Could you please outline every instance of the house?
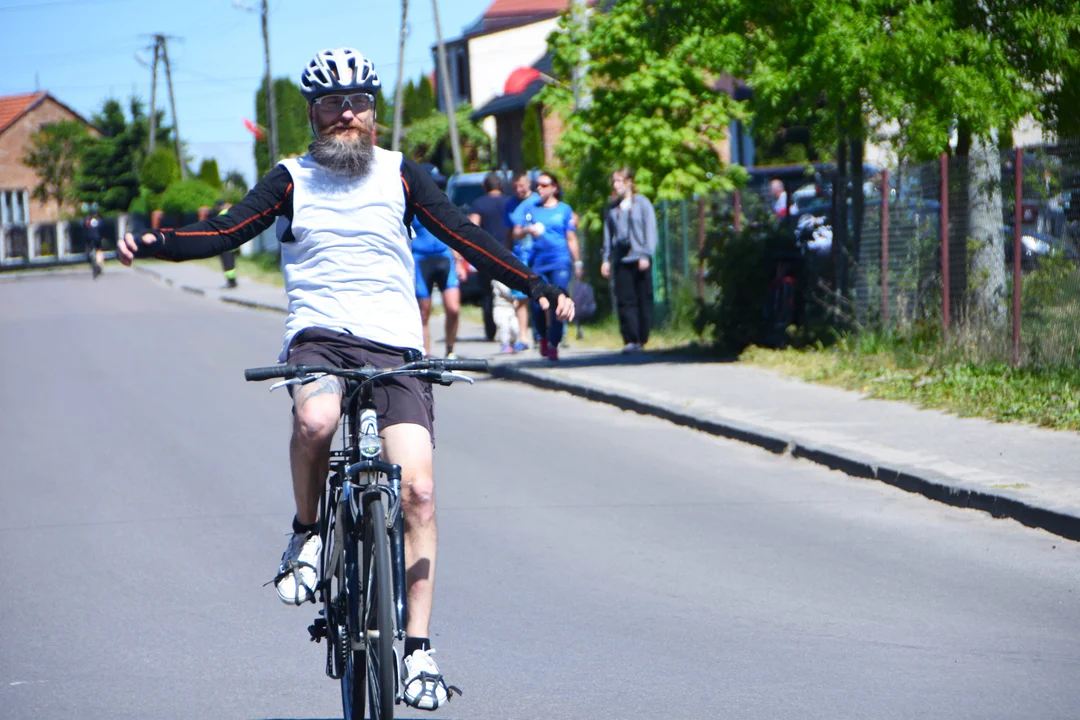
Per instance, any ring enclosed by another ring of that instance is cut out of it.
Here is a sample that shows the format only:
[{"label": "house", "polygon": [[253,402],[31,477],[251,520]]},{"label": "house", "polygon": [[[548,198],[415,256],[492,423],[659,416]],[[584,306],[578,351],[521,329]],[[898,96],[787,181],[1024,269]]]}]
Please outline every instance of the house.
[{"label": "house", "polygon": [[[570,7],[570,0],[494,0],[477,21],[465,28],[461,37],[445,43],[450,83],[455,104],[469,103],[474,109],[473,116],[496,142],[496,163],[518,171],[524,169],[521,151],[522,127],[526,110],[540,114],[545,159],[552,159],[556,141],[561,131],[561,121],[557,116],[544,113],[542,108],[529,104],[550,76],[551,62],[547,47],[547,37],[557,28],[559,15]],[[443,109],[442,93],[436,87],[439,109]]]},{"label": "house", "polygon": [[83,117],[45,91],[0,97],[0,227],[55,222],[60,219],[60,209],[55,199],[43,204],[31,197],[32,190],[39,182],[37,172],[24,164],[23,160],[30,147],[32,134],[43,126],[65,120],[75,120],[90,125]]},{"label": "house", "polygon": [[[547,46],[547,37],[558,28],[558,17],[571,6],[571,0],[494,0],[478,20],[465,29],[461,37],[446,42],[448,72],[455,105],[467,102],[474,108],[471,118],[481,121],[484,129],[495,141],[497,165],[517,171],[525,170],[522,149],[526,113],[536,113],[539,121],[545,165],[553,160],[555,147],[562,131],[562,120],[557,114],[548,112],[533,99],[547,83],[552,82],[552,58]],[[724,161],[747,165],[754,164],[754,149],[749,129],[733,121],[729,137],[739,137],[740,143],[725,142],[721,150]],[[717,89],[727,92],[738,99],[743,99],[750,93],[743,83],[726,76],[717,80]],[[443,107],[441,93],[435,85],[441,111]]]}]

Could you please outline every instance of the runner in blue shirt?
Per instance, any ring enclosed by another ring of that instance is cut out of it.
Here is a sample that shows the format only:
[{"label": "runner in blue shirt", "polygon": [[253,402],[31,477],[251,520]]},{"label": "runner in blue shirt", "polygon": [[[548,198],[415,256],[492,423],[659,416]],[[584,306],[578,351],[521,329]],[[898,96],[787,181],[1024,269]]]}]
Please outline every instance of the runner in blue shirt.
[{"label": "runner in blue shirt", "polygon": [[[583,270],[573,210],[565,203],[560,201],[558,180],[550,173],[544,172],[537,179],[538,201],[532,204],[522,203],[510,215],[514,226],[513,237],[517,240],[531,235],[533,241],[528,260],[530,266],[537,275],[556,286],[565,290],[568,286],[572,271],[579,279],[583,274]],[[540,351],[542,356],[554,361],[558,361],[558,346],[563,337],[564,323],[552,318],[534,302],[533,315],[535,326],[540,336]]]},{"label": "runner in blue shirt", "polygon": [[431,351],[429,320],[431,312],[431,290],[438,285],[442,295],[445,315],[446,358],[454,357],[453,349],[458,327],[461,302],[458,268],[465,269],[455,263],[454,255],[450,248],[438,239],[414,218],[412,225],[414,236],[411,247],[415,263],[415,291],[421,314],[425,351],[429,356]]}]

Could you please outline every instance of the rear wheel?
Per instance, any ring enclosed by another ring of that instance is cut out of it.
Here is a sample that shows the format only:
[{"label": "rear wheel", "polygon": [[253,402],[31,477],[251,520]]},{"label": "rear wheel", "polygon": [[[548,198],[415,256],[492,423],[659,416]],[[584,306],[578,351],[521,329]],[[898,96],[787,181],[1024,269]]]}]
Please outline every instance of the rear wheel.
[{"label": "rear wheel", "polygon": [[367,641],[367,685],[371,720],[392,720],[394,712],[396,669],[393,647],[395,630],[393,621],[392,580],[385,505],[382,499],[373,499],[366,505],[364,517],[363,566],[365,585],[363,592],[362,625]]}]

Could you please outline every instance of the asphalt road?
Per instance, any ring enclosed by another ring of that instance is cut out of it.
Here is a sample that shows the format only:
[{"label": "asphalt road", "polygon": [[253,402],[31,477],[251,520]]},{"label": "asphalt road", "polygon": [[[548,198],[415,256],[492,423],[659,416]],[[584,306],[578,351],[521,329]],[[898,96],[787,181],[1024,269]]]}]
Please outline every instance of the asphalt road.
[{"label": "asphalt road", "polygon": [[[711,718],[1080,718],[1080,545],[978,513],[950,508],[889,488],[576,398],[490,381],[437,391],[440,550],[434,640],[441,666],[465,694],[431,717],[492,719]],[[285,608],[270,586],[292,514],[287,468],[288,399],[242,380],[241,369],[275,361],[283,318],[191,296],[129,272],[111,271],[95,284],[86,273],[0,282],[0,718],[186,718],[307,719],[341,717],[337,686],[323,675],[325,649],[306,640],[314,607]]]}]

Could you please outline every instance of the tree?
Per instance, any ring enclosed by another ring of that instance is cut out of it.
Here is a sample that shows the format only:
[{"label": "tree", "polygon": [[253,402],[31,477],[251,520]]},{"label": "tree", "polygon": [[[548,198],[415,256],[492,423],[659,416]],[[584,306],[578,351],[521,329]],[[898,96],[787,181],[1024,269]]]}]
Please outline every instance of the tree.
[{"label": "tree", "polygon": [[522,126],[522,150],[523,162],[526,169],[539,168],[544,166],[545,162],[541,122],[541,108],[535,103],[526,106],[524,120]]},{"label": "tree", "polygon": [[[280,157],[286,158],[304,154],[311,140],[311,132],[307,114],[307,103],[300,92],[300,88],[288,77],[281,77],[274,80],[277,121],[277,138]],[[254,151],[258,177],[262,177],[270,171],[268,139],[256,140]],[[263,80],[256,94],[256,123],[263,127],[267,127],[266,94],[266,84]]]},{"label": "tree", "polygon": [[[450,157],[449,134],[449,125],[446,115],[437,112],[422,120],[416,121],[405,128],[402,140],[402,153],[418,162],[432,162],[443,170],[452,172],[452,161]],[[491,140],[485,131],[468,117],[472,108],[468,105],[462,105],[457,109],[456,118],[462,142],[463,161],[466,171],[479,171],[490,166],[491,156]]]},{"label": "tree", "polygon": [[141,185],[154,194],[161,194],[174,182],[180,179],[179,167],[173,153],[165,148],[158,147],[144,162],[140,172]]},{"label": "tree", "polygon": [[220,176],[216,159],[212,158],[206,158],[201,163],[197,178],[212,187],[222,189],[222,182]]},{"label": "tree", "polygon": [[32,190],[32,197],[43,203],[54,200],[58,203],[62,211],[72,206],[77,198],[75,181],[81,156],[90,137],[84,123],[73,120],[66,120],[43,126],[31,136],[31,147],[24,160],[24,164],[34,169],[39,177],[39,182]]},{"label": "tree", "polygon": [[161,195],[158,202],[159,208],[170,214],[195,214],[199,208],[212,206],[219,198],[220,190],[201,180],[194,179],[190,180],[173,182]]},{"label": "tree", "polygon": [[[128,210],[132,202],[139,194],[139,171],[145,161],[149,127],[149,119],[140,100],[133,96],[129,102],[129,120],[118,100],[110,99],[105,101],[100,112],[93,117],[93,124],[103,135],[98,138],[93,138],[88,142],[83,155],[77,182],[79,198],[82,202],[97,204],[104,212]],[[164,114],[159,111],[156,135],[158,145],[172,151],[171,128],[163,124]]]}]

